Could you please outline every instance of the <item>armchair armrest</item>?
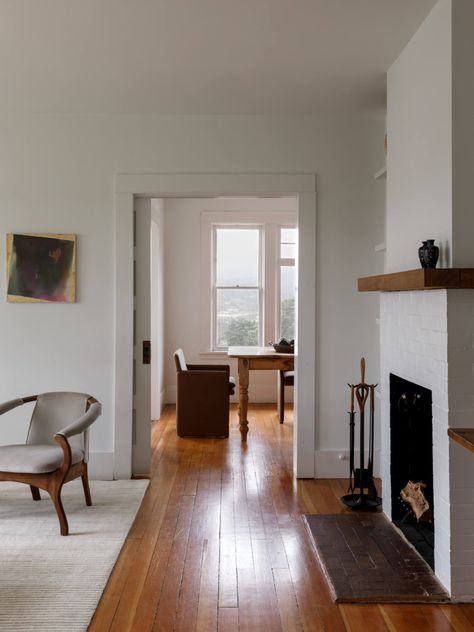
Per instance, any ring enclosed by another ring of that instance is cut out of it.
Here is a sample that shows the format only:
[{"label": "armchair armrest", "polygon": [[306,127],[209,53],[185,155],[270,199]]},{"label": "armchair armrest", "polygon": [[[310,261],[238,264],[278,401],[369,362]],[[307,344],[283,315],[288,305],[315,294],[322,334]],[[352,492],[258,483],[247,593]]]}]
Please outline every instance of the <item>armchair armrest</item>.
[{"label": "armchair armrest", "polygon": [[4,403],[0,404],[0,415],[1,415],[25,403],[24,399],[17,398],[19,399],[10,400]]},{"label": "armchair armrest", "polygon": [[95,401],[90,406],[86,413],[76,420],[55,434],[67,438],[82,433],[101,415],[102,407],[99,402]]}]

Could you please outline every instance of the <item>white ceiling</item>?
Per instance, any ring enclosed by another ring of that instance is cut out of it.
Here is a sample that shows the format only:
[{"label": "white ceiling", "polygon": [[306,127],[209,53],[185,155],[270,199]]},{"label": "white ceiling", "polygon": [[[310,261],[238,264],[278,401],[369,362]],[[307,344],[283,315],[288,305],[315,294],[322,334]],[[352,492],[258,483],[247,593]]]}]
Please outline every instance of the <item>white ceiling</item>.
[{"label": "white ceiling", "polygon": [[308,114],[323,110],[364,108],[383,106],[385,95],[385,72],[429,12],[436,0],[0,0],[0,110],[58,113],[229,114]]}]

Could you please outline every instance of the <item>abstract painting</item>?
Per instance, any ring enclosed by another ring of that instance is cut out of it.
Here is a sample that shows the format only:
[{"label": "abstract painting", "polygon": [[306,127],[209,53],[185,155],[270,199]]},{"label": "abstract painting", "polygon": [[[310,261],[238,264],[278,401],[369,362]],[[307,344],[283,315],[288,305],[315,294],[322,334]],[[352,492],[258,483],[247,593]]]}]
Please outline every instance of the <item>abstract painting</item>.
[{"label": "abstract painting", "polygon": [[75,302],[76,272],[76,236],[72,234],[12,234],[7,234],[7,280],[8,284],[7,297],[7,302],[63,302],[70,303]]}]

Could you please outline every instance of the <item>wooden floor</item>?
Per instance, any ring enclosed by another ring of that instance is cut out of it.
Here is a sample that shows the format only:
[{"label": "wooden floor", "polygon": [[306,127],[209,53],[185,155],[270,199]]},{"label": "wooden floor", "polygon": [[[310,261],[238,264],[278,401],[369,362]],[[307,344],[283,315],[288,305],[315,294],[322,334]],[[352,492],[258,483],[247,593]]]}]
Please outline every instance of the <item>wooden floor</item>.
[{"label": "wooden floor", "polygon": [[338,513],[344,511],[338,499],[345,490],[345,482],[334,480],[293,480],[291,464],[292,423],[290,412],[284,425],[279,425],[274,407],[260,404],[249,409],[250,429],[247,446],[240,444],[236,409],[232,410],[230,440],[179,439],[176,435],[173,408],[166,409],[161,420],[154,424],[152,435],[152,474],[150,487],[90,627],[91,632],[124,631],[242,632],[246,631],[409,632],[474,632],[474,605],[335,605],[332,601],[301,517],[305,513]]}]

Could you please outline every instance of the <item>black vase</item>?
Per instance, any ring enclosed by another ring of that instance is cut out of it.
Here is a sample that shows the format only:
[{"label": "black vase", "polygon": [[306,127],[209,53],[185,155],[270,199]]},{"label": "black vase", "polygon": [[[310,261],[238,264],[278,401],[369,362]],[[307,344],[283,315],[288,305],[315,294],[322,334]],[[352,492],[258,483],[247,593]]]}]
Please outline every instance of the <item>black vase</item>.
[{"label": "black vase", "polygon": [[429,239],[431,240],[426,240],[426,244],[423,249],[423,257],[425,265],[424,267],[429,268],[435,268],[439,257],[439,247],[434,245],[434,239]]},{"label": "black vase", "polygon": [[419,259],[421,264],[422,268],[426,268],[427,267],[425,262],[424,255],[424,250],[427,244],[427,241],[423,241],[422,244],[423,245],[419,247],[418,252]]}]

